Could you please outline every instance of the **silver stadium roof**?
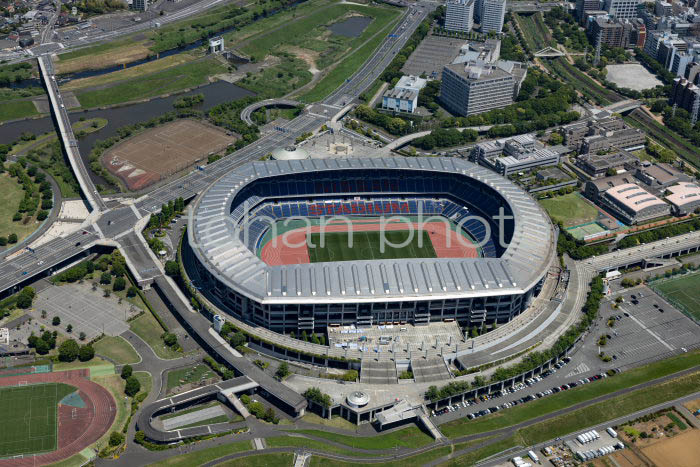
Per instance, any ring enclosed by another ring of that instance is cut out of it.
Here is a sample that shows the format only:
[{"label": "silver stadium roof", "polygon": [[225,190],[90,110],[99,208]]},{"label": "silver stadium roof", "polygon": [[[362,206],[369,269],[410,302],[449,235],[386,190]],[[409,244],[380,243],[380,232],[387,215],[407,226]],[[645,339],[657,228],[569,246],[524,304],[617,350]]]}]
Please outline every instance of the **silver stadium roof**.
[{"label": "silver stadium roof", "polygon": [[[263,303],[314,303],[396,301],[423,299],[448,299],[523,293],[536,284],[545,274],[555,250],[553,229],[549,218],[531,197],[507,179],[487,169],[461,159],[424,157],[418,158],[391,157],[364,159],[318,159],[283,161],[253,162],[236,169],[215,182],[200,198],[189,221],[188,233],[190,244],[198,259],[224,284],[247,297]],[[491,187],[500,193],[510,206],[515,217],[514,233],[507,249],[499,258],[452,258],[352,261],[275,266],[268,266],[242,243],[231,218],[231,202],[241,188],[257,179],[296,173],[308,174],[330,170],[349,170],[353,169],[386,169],[456,173],[472,178]]]}]

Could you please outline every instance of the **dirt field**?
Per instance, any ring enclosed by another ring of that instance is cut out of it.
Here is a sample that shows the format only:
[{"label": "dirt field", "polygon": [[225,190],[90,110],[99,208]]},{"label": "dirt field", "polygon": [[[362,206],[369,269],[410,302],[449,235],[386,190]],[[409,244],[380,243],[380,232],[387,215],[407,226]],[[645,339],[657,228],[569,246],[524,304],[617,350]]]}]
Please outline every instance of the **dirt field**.
[{"label": "dirt field", "polygon": [[694,412],[700,409],[700,399],[696,399],[696,400],[691,401],[684,404],[687,409],[691,411],[691,413],[696,413]]},{"label": "dirt field", "polygon": [[621,467],[645,467],[646,463],[638,457],[636,453],[629,449],[618,451],[610,455],[610,457],[615,460],[617,464]]},{"label": "dirt field", "polygon": [[234,137],[215,127],[192,120],[178,120],[162,126],[147,130],[118,144],[106,152],[102,157],[102,163],[112,174],[120,178],[126,185],[129,190],[140,190],[162,179],[180,171],[206,158],[210,154],[219,152],[235,141]]},{"label": "dirt field", "polygon": [[700,457],[700,430],[689,430],[685,432],[663,441],[655,443],[653,445],[643,448],[642,452],[657,465],[667,467],[684,467],[698,465],[698,460]]}]

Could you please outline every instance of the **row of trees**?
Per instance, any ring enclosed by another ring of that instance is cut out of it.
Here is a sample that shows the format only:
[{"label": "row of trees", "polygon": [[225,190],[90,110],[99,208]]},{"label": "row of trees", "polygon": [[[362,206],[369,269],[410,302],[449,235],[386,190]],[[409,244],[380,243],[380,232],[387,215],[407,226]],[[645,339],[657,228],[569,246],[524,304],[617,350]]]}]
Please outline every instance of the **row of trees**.
[{"label": "row of trees", "polygon": [[632,248],[642,244],[653,242],[662,239],[680,235],[700,229],[700,218],[696,218],[687,222],[671,224],[666,226],[636,234],[627,236],[618,243],[618,249]]}]

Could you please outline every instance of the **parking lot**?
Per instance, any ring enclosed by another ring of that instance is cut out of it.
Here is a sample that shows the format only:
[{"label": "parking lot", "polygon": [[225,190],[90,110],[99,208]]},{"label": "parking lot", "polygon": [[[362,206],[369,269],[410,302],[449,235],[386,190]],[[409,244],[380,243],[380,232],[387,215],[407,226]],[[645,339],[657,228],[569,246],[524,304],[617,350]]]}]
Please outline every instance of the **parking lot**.
[{"label": "parking lot", "polygon": [[[103,290],[98,287],[94,292],[88,283],[82,284],[68,284],[60,286],[50,286],[38,293],[33,306],[38,312],[37,319],[49,329],[53,329],[52,320],[56,316],[60,318],[59,330],[65,330],[66,326],[70,324],[74,335],[84,332],[88,341],[102,334],[113,336],[119,335],[129,329],[127,319],[141,311],[125,301],[120,304],[118,297],[114,296],[107,298],[103,297]],[[42,311],[46,311],[46,319],[40,318]]]}]

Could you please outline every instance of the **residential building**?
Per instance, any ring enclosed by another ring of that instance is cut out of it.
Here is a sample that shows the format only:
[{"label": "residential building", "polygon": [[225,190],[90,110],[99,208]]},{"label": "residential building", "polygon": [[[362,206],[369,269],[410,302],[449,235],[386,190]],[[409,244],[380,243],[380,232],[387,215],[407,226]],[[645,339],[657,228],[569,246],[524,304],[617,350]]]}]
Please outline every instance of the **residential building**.
[{"label": "residential building", "polygon": [[[679,107],[684,109],[690,113],[692,119],[700,120],[700,89],[696,84],[683,78],[675,78],[670,101]],[[700,75],[696,74],[695,78],[697,79]]]},{"label": "residential building", "polygon": [[654,14],[661,17],[666,16],[671,16],[673,13],[673,8],[671,3],[661,0],[656,0],[655,5]]},{"label": "residential building", "polygon": [[447,0],[446,11],[445,28],[451,31],[470,32],[473,27],[473,20],[474,4],[475,0]]},{"label": "residential building", "polygon": [[698,208],[700,208],[700,187],[695,183],[688,182],[684,182],[668,187],[665,199],[672,204],[672,211],[674,215],[683,216],[692,213]]},{"label": "residential building", "polygon": [[451,64],[444,67],[440,95],[441,102],[452,113],[462,116],[467,116],[485,112],[493,109],[505,107],[513,103],[527,72],[527,68],[521,64],[516,62],[498,61],[490,63],[478,60],[473,62]]},{"label": "residential building", "polygon": [[624,222],[631,225],[668,215],[670,212],[670,206],[657,197],[653,195],[634,183],[628,183],[616,186],[605,191],[600,199],[600,203],[602,207],[613,212],[614,215]]},{"label": "residential building", "polygon": [[600,0],[576,0],[576,16],[581,24],[585,24],[584,19],[584,12],[589,11],[600,10],[601,6]]},{"label": "residential building", "polygon": [[576,159],[575,164],[591,177],[597,178],[609,175],[609,171],[617,172],[621,170],[629,171],[634,170],[639,166],[640,162],[638,158],[632,154],[623,150],[603,154],[590,154],[581,156]]},{"label": "residential building", "polygon": [[133,0],[132,3],[132,9],[138,11],[142,11],[144,12],[148,10],[149,2],[149,0]]},{"label": "residential building", "polygon": [[483,9],[483,0],[475,0],[474,7],[473,17],[475,22],[481,24]]},{"label": "residential building", "polygon": [[482,0],[483,8],[482,6],[481,25],[481,32],[484,33],[492,32],[501,33],[503,27],[506,8],[506,0]]},{"label": "residential building", "polygon": [[560,162],[560,153],[546,148],[535,140],[534,135],[526,134],[477,144],[469,157],[475,162],[505,176],[537,167],[556,165]]},{"label": "residential building", "polygon": [[419,92],[426,84],[428,80],[413,76],[403,76],[397,83],[394,88],[385,92],[382,99],[382,108],[389,110],[412,113],[416,111]]},{"label": "residential building", "polygon": [[605,0],[605,5],[604,9],[610,14],[618,18],[622,19],[627,18],[635,18],[637,15],[637,0]]}]

